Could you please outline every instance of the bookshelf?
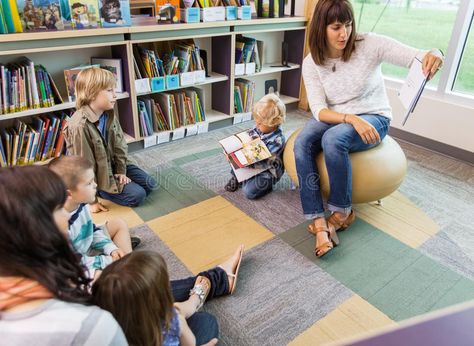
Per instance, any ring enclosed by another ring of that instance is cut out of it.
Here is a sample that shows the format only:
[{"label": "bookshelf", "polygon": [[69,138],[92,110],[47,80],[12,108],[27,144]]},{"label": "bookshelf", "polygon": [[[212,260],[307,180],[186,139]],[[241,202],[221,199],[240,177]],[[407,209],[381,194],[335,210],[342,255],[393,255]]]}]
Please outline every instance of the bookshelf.
[{"label": "bookshelf", "polygon": [[[145,46],[160,42],[176,41],[186,39],[193,39],[200,48],[207,51],[209,75],[202,81],[191,86],[202,90],[204,108],[206,116],[204,130],[231,125],[235,119],[243,119],[234,110],[233,88],[236,78],[248,79],[256,82],[255,101],[264,95],[264,80],[277,79],[281,97],[286,105],[299,102],[301,70],[306,29],[306,19],[302,17],[287,17],[283,18],[255,18],[251,20],[243,20],[186,24],[156,24],[153,18],[136,18],[132,27],[105,28],[0,35],[0,64],[7,64],[25,56],[35,63],[43,65],[51,75],[59,90],[64,102],[50,107],[31,109],[14,113],[0,114],[0,129],[10,127],[18,120],[28,123],[34,116],[47,116],[55,112],[73,110],[74,102],[68,102],[63,70],[90,62],[90,57],[121,58],[124,92],[117,95],[117,112],[128,143],[134,143],[135,149],[145,139],[140,136],[140,123],[137,102],[142,97],[154,97],[158,92],[138,93],[135,89],[134,79],[133,50],[134,45]],[[249,75],[235,76],[234,64],[236,36],[239,34],[265,40],[265,60],[261,71]],[[289,67],[270,67],[281,64],[281,41],[289,42]],[[170,90],[178,91],[189,87],[179,86]]]}]

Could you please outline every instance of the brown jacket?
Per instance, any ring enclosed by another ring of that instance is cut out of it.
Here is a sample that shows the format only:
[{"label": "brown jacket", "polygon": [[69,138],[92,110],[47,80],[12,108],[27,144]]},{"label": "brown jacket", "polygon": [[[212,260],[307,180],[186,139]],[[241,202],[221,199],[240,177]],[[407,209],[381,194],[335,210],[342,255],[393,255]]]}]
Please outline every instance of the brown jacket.
[{"label": "brown jacket", "polygon": [[97,127],[100,115],[96,115],[89,106],[85,106],[77,110],[68,121],[64,131],[68,155],[79,155],[88,159],[93,165],[98,189],[107,192],[115,194],[122,192],[122,186],[114,179],[114,174],[126,174],[126,166],[131,163],[127,156],[128,148],[119,122],[113,111],[106,111],[108,116],[106,125],[107,131],[107,144],[103,139]]}]

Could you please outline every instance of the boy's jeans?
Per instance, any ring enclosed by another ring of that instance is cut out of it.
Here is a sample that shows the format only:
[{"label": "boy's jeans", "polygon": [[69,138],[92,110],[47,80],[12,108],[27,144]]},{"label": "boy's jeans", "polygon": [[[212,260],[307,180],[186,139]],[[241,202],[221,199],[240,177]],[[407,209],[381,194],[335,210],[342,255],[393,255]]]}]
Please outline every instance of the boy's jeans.
[{"label": "boy's jeans", "polygon": [[[330,192],[327,205],[330,211],[336,212],[349,213],[351,209],[352,199],[352,173],[351,164],[348,153],[366,150],[379,144],[365,144],[360,136],[351,124],[328,124],[311,118],[307,123],[295,141],[294,152],[299,183],[300,195],[303,211],[306,219],[313,219],[317,217],[324,217],[323,201],[320,189],[319,174],[315,159],[317,154],[323,150],[330,183]],[[370,115],[366,114],[359,116],[374,126],[382,140],[388,132],[390,123],[389,119],[379,115]]]},{"label": "boy's jeans", "polygon": [[102,198],[123,206],[135,207],[143,203],[145,199],[153,190],[157,185],[156,180],[140,168],[134,165],[127,165],[127,169],[126,176],[131,179],[131,182],[123,186],[122,193],[114,194],[99,190],[98,195]]}]

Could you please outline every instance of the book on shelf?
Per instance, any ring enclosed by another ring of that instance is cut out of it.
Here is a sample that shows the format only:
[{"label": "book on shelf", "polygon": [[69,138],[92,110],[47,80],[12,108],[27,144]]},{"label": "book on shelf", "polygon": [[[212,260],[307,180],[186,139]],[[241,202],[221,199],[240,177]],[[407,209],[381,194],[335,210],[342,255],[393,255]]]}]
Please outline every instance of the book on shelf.
[{"label": "book on shelf", "polygon": [[155,0],[155,5],[156,19],[158,22],[175,23],[180,23],[180,0]]},{"label": "book on shelf", "polygon": [[123,82],[122,63],[122,59],[116,58],[117,59],[111,58],[101,58],[91,57],[91,65],[99,65],[103,69],[110,71],[114,74],[116,80],[116,84],[115,91],[120,93],[124,91]]},{"label": "book on shelf", "polygon": [[99,0],[99,10],[101,23],[103,27],[131,26],[132,22],[131,23],[130,5],[129,0]]},{"label": "book on shelf", "polygon": [[429,78],[423,74],[422,63],[417,57],[413,61],[406,79],[399,92],[398,91],[398,96],[403,105],[407,112],[402,123],[404,126],[408,118],[413,112],[417,104],[426,84]]},{"label": "book on shelf", "polygon": [[32,117],[28,123],[17,119],[12,127],[0,129],[0,151],[1,149],[0,158],[2,167],[9,166],[31,164],[35,162],[42,161],[52,157],[57,157],[64,153],[65,148],[64,141],[64,137],[62,131],[67,121],[67,114],[63,112],[56,114],[52,114]]},{"label": "book on shelf", "polygon": [[74,67],[67,69],[64,70],[65,81],[67,92],[69,102],[74,102],[76,98],[75,95],[75,83],[77,76],[82,70],[97,67],[95,68],[100,68],[100,64],[86,64],[80,66]]},{"label": "book on shelf", "polygon": [[140,132],[141,136],[145,137],[157,132],[170,130],[174,130],[181,127],[198,123],[205,120],[205,114],[203,104],[203,97],[202,90],[197,88],[188,88],[186,89],[160,93],[152,95],[154,97],[140,97],[138,100],[138,108],[140,128]]},{"label": "book on shelf", "polygon": [[227,159],[239,182],[246,180],[266,170],[261,168],[253,168],[252,164],[269,158],[272,156],[268,148],[258,134],[253,128],[239,133],[234,134],[219,141],[220,144],[223,148]]},{"label": "book on shelf", "polygon": [[69,5],[71,25],[74,29],[93,28],[98,28],[101,24],[101,18],[99,12],[99,0],[69,0]]},{"label": "book on shelf", "polygon": [[253,107],[255,90],[256,83],[253,81],[239,78],[235,80],[234,91],[234,113],[244,113],[251,112]]},{"label": "book on shelf", "polygon": [[64,30],[64,25],[61,12],[60,0],[16,0],[17,7],[23,31],[32,31],[55,30]]},{"label": "book on shelf", "polygon": [[18,61],[7,64],[0,64],[0,114],[14,113],[41,107],[50,107],[63,102],[62,98],[53,79],[44,66],[40,65],[36,65],[26,57],[22,57]]},{"label": "book on shelf", "polygon": [[17,5],[16,0],[1,0],[1,15],[3,18],[6,30],[6,32],[1,33],[19,33],[23,32],[23,28],[21,23]]}]

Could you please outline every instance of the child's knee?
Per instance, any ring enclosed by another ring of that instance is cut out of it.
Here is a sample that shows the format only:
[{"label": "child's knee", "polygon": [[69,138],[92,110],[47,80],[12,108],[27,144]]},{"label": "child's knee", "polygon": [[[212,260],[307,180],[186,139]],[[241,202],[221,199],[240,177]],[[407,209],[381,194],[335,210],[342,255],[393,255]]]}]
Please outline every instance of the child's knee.
[{"label": "child's knee", "polygon": [[135,207],[140,205],[143,203],[147,196],[145,189],[141,188],[137,188],[133,193],[129,195],[128,202],[128,206],[133,207]]}]

